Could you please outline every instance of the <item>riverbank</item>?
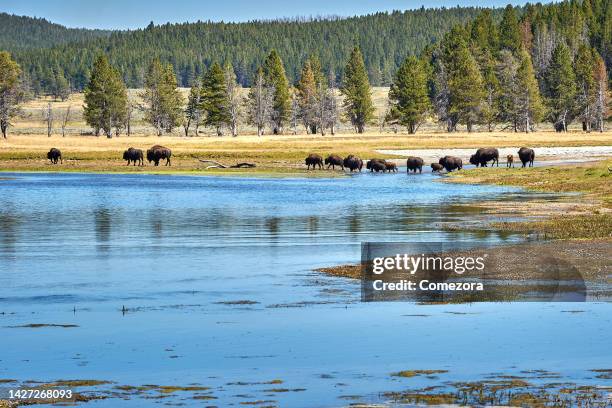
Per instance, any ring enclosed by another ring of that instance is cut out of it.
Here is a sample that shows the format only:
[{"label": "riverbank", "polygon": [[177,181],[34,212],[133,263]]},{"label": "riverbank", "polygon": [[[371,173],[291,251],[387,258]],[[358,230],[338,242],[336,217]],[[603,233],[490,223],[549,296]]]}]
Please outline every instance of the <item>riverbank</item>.
[{"label": "riverbank", "polygon": [[[309,153],[317,153],[323,156],[333,153],[343,156],[354,154],[364,159],[380,156],[396,160],[400,165],[405,152],[431,159],[449,154],[463,155],[467,162],[468,153],[481,146],[492,146],[514,150],[524,145],[536,148],[537,161],[560,158],[564,160],[593,158],[612,145],[612,132],[586,134],[582,133],[559,134],[554,132],[540,132],[526,135],[512,133],[495,132],[491,133],[424,133],[416,135],[394,134],[337,135],[333,136],[306,135],[220,137],[120,137],[111,139],[89,136],[49,137],[38,135],[25,135],[11,136],[6,140],[0,140],[0,171],[51,171],[56,172],[71,171],[109,173],[140,173],[232,175],[309,175],[332,174],[333,172],[306,171],[304,159]],[[144,150],[155,144],[161,144],[172,149],[172,167],[159,166],[127,167],[122,159],[123,150],[133,146]],[[213,160],[229,166],[248,161],[256,165],[254,169],[229,169],[209,168],[211,163],[202,163],[198,159]],[[51,166],[45,155],[52,146],[62,150],[64,164]],[[577,150],[566,154],[569,147],[590,147],[586,153]],[[537,148],[546,149],[541,158]]]}]

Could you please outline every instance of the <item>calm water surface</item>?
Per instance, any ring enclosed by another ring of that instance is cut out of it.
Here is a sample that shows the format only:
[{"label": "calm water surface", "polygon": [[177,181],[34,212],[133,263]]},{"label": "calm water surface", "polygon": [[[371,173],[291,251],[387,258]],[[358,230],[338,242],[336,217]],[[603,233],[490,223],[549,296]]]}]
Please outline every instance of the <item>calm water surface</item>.
[{"label": "calm water surface", "polygon": [[[491,373],[541,369],[558,372],[566,379],[599,383],[587,370],[611,367],[609,303],[580,303],[581,314],[562,313],[576,305],[539,303],[424,306],[406,303],[359,303],[359,282],[324,276],[312,271],[318,267],[358,262],[361,241],[436,241],[456,243],[501,244],[518,240],[515,236],[490,233],[455,233],[442,230],[447,223],[484,220],[485,215],[455,208],[454,204],[500,198],[522,199],[522,193],[507,188],[439,183],[434,175],[408,176],[402,173],[395,175],[362,174],[340,179],[253,179],[127,175],[48,174],[4,174],[11,179],[0,181],[0,377],[20,380],[95,379],[124,384],[186,385],[196,383],[211,387],[211,405],[226,406],[250,400],[271,400],[284,407],[344,406],[348,396],[360,396],[359,401],[380,401],[379,392],[437,383],[435,379],[418,378],[400,381],[389,374],[404,369],[448,369],[439,381],[474,380]],[[109,407],[155,405],[154,401],[136,399],[93,401],[89,405]],[[74,328],[10,328],[33,323],[79,325]],[[197,406],[207,405],[179,394],[171,396],[169,402]],[[260,384],[275,379],[283,379],[283,385]],[[282,387],[293,391],[275,393],[270,389]]]}]

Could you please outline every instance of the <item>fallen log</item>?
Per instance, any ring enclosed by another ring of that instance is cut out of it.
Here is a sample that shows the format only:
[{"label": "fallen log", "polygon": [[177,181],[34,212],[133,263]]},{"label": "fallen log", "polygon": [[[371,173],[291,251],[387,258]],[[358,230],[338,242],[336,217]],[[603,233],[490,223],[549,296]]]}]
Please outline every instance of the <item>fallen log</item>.
[{"label": "fallen log", "polygon": [[213,160],[210,160],[198,159],[199,162],[206,163],[211,163],[214,165],[206,167],[207,169],[212,168],[253,168],[257,166],[253,163],[244,162],[234,165],[228,166]]}]

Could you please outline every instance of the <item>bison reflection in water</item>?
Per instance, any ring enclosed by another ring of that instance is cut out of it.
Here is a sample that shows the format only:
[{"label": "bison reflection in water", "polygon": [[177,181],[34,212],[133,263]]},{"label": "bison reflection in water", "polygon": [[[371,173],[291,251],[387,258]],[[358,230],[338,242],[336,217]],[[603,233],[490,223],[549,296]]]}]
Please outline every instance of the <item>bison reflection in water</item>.
[{"label": "bison reflection in water", "polygon": [[144,157],[143,152],[142,150],[131,147],[130,146],[123,154],[123,160],[126,160],[128,166],[133,162],[134,167],[138,163],[139,166],[144,166]]},{"label": "bison reflection in water", "polygon": [[59,149],[55,148],[51,148],[49,152],[47,153],[47,157],[50,161],[53,164],[57,164],[59,159],[59,161],[63,164],[62,155],[61,151]]},{"label": "bison reflection in water", "polygon": [[160,145],[156,145],[147,150],[146,155],[147,155],[147,159],[149,163],[154,162],[157,167],[161,159],[166,159],[166,167],[171,165],[170,159],[172,154],[170,149]]}]

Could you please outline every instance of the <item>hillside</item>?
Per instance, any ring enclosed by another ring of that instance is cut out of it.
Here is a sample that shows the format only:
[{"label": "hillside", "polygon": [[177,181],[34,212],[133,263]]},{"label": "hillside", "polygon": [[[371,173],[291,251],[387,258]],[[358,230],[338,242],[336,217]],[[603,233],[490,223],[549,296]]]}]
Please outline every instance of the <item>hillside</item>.
[{"label": "hillside", "polygon": [[43,18],[35,18],[24,16],[18,16],[5,13],[0,13],[0,49],[12,51],[30,49],[47,48],[59,45],[86,41],[110,35],[110,31],[101,30],[79,29],[75,29],[67,28],[61,25],[52,23]]},{"label": "hillside", "polygon": [[[189,86],[193,78],[200,75],[213,60],[233,63],[240,83],[248,85],[255,70],[272,48],[277,49],[283,60],[290,80],[295,80],[305,58],[313,53],[318,55],[326,72],[332,71],[339,77],[351,48],[357,43],[361,46],[374,85],[387,84],[401,61],[406,55],[418,53],[427,45],[439,40],[453,25],[473,19],[482,9],[471,7],[456,7],[452,8],[407,10],[403,12],[382,13],[343,19],[334,18],[310,20],[302,19],[240,23],[204,22],[177,24],[166,24],[128,32],[114,32],[107,38],[92,39],[85,44],[64,44],[54,47],[16,52],[14,56],[35,82],[42,82],[49,74],[49,67],[61,67],[75,89],[83,89],[94,55],[103,52],[110,57],[111,63],[119,67],[129,88],[142,86],[145,69],[151,59],[157,57],[174,65],[181,86]],[[494,15],[498,17],[499,11],[495,10]]]}]

